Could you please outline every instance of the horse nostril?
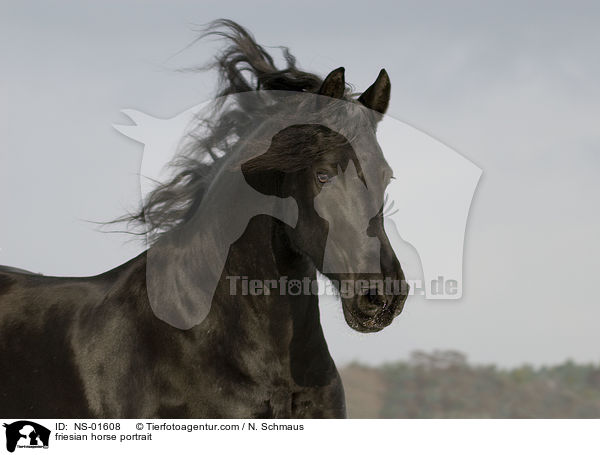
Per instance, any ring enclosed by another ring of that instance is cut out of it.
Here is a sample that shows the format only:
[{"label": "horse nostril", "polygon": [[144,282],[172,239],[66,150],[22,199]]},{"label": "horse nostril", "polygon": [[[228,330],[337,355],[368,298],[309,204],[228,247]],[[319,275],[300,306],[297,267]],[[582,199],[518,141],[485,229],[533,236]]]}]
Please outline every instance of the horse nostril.
[{"label": "horse nostril", "polygon": [[364,300],[360,305],[360,309],[365,315],[369,316],[373,316],[377,314],[385,305],[386,300],[385,297],[377,292],[377,289],[369,289],[363,294]]},{"label": "horse nostril", "polygon": [[365,295],[368,301],[373,304],[377,302],[378,296],[377,291],[373,289],[369,289]]}]

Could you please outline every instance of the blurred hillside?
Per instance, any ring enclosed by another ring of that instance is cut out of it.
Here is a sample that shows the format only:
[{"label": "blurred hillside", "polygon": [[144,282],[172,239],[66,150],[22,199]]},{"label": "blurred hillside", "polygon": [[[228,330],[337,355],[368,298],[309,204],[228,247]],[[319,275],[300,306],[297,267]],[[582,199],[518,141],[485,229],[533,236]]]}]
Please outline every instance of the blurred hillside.
[{"label": "blurred hillside", "polygon": [[469,365],[464,354],[452,351],[437,351],[432,353],[414,352],[409,360],[386,365],[376,368],[355,364],[351,364],[340,370],[345,389],[349,418],[600,418],[600,365],[565,363],[556,366],[535,368],[528,366],[511,369],[500,369],[494,366],[479,366]]}]

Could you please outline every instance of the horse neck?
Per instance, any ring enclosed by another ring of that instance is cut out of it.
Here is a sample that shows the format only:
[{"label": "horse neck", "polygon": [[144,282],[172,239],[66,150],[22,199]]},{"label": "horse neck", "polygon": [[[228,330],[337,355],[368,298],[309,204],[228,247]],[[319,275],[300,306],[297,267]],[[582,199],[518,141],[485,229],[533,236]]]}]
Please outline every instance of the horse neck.
[{"label": "horse neck", "polygon": [[[307,259],[293,250],[288,243],[283,222],[266,215],[260,215],[251,219],[241,237],[231,245],[227,259],[216,288],[208,315],[203,321],[189,330],[178,332],[183,344],[189,346],[185,351],[198,358],[194,361],[201,365],[206,352],[228,352],[233,363],[250,374],[259,374],[265,368],[252,360],[261,355],[276,359],[282,371],[290,371],[294,377],[303,378],[306,365],[313,365],[316,357],[329,365],[331,361],[320,323],[318,295],[280,295],[279,289],[273,289],[270,295],[232,295],[228,277],[242,276],[258,280],[277,280],[281,277],[301,280],[305,277],[316,280],[316,269]],[[193,244],[185,248],[191,251],[202,251],[203,244]],[[200,241],[190,237],[189,242]],[[181,273],[190,273],[186,267]]]},{"label": "horse neck", "polygon": [[[308,260],[291,248],[286,237],[284,223],[264,214],[252,219],[242,237],[231,246],[227,262],[214,298],[215,314],[223,316],[225,320],[218,321],[226,327],[232,315],[226,312],[225,308],[235,307],[237,324],[246,324],[258,333],[262,333],[281,342],[282,340],[307,339],[316,336],[322,338],[318,306],[318,295],[281,295],[280,288],[282,278],[285,286],[289,280],[302,280],[306,277],[312,280],[316,279],[316,270]],[[276,280],[278,288],[271,289],[270,295],[241,295],[242,289],[238,287],[234,296],[231,295],[231,277],[247,277],[248,283],[252,280],[259,280],[263,283]],[[221,304],[224,311],[219,311]],[[268,326],[268,334],[264,333]]]}]

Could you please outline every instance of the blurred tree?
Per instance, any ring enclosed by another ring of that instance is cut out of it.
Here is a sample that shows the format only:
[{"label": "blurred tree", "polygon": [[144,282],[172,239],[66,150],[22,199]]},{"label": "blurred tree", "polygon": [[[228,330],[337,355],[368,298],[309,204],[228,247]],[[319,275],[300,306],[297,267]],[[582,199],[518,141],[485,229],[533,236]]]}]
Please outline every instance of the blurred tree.
[{"label": "blurred tree", "polygon": [[431,353],[415,351],[407,361],[384,365],[379,368],[366,367],[355,363],[341,370],[342,378],[345,385],[349,416],[356,418],[585,418],[600,418],[600,366],[591,364],[578,365],[571,361],[556,366],[536,368],[528,364],[509,370],[499,369],[492,365],[484,366],[470,366],[464,354],[454,351],[435,351]]}]

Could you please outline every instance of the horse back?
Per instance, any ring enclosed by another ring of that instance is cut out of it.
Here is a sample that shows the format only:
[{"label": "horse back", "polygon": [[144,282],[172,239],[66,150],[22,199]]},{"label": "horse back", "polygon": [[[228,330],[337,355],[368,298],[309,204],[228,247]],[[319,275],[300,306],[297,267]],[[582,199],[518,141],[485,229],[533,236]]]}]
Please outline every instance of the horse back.
[{"label": "horse back", "polygon": [[0,417],[16,417],[49,418],[59,416],[66,418],[90,416],[76,353],[77,347],[73,332],[78,320],[86,310],[101,305],[105,297],[120,275],[118,270],[94,277],[82,278],[49,277],[10,267],[0,266],[0,372]]}]

